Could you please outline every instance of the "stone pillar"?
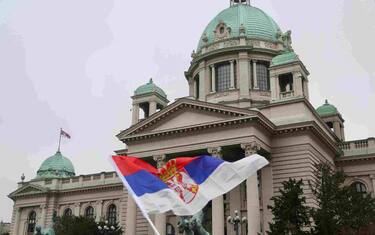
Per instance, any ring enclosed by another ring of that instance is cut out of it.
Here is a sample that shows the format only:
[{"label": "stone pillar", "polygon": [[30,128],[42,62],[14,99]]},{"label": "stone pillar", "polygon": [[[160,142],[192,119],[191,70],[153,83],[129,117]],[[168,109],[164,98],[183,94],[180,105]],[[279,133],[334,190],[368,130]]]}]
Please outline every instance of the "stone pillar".
[{"label": "stone pillar", "polygon": [[21,218],[22,208],[18,207],[16,207],[15,212],[15,217],[12,232],[11,230],[11,235],[19,235],[20,220]]},{"label": "stone pillar", "polygon": [[137,216],[136,204],[132,196],[128,193],[127,207],[126,216],[125,235],[132,235],[136,234],[136,225],[137,219],[136,214]]},{"label": "stone pillar", "polygon": [[[155,222],[154,220],[155,226],[160,234],[162,235],[166,234],[166,215],[164,212],[163,214],[159,214],[155,215]],[[155,155],[157,156],[153,156],[154,161],[158,162],[157,163],[157,168],[162,168],[165,164],[165,159],[166,159],[165,155]]]},{"label": "stone pillar", "polygon": [[206,76],[205,62],[201,62],[199,66],[200,71],[199,74],[199,100],[204,101],[205,101],[206,97],[206,89],[207,89],[205,85],[206,84],[205,80]]},{"label": "stone pillar", "polygon": [[308,80],[306,79],[305,78],[303,82],[304,90],[304,95],[307,100],[309,100],[309,95],[308,84]]},{"label": "stone pillar", "polygon": [[342,124],[341,128],[341,132],[342,140],[345,141],[345,136],[344,127]]},{"label": "stone pillar", "polygon": [[211,65],[210,68],[211,66],[211,92],[216,92],[216,76],[215,65]]},{"label": "stone pillar", "polygon": [[232,59],[230,62],[230,89],[234,89],[235,87],[235,79],[234,66],[234,62]]},{"label": "stone pillar", "polygon": [[80,209],[81,203],[75,203],[74,206],[74,216],[78,216],[76,217],[80,216]]},{"label": "stone pillar", "polygon": [[277,100],[277,87],[276,89],[277,85],[276,83],[277,79],[277,76],[274,76],[270,77],[270,82],[271,98],[272,102],[273,100]]},{"label": "stone pillar", "polygon": [[334,121],[336,122],[333,122],[333,126],[334,132],[339,139],[342,140],[341,131],[341,126],[339,122],[338,121]]},{"label": "stone pillar", "polygon": [[[248,235],[258,235],[260,232],[260,213],[259,198],[258,185],[257,174],[255,174],[248,178],[246,182],[247,209],[248,227]],[[242,144],[241,147],[245,152],[245,156],[250,157],[252,155],[257,153],[260,149],[256,142],[246,144]]]},{"label": "stone pillar", "polygon": [[[213,235],[224,235],[224,225],[225,221],[224,214],[224,203],[223,196],[220,196],[212,200],[212,229]],[[209,149],[208,147],[208,152],[214,157],[218,158],[222,158],[221,149],[221,147],[210,147]]]},{"label": "stone pillar", "polygon": [[96,204],[96,215],[95,220],[96,222],[100,222],[102,217],[103,201],[101,200],[99,201],[97,201]]},{"label": "stone pillar", "polygon": [[157,109],[157,103],[154,101],[150,101],[149,104],[149,116],[150,116],[155,113],[156,113]]},{"label": "stone pillar", "polygon": [[189,85],[189,95],[190,97],[194,97],[195,95],[195,86],[194,79],[190,78],[188,83]]},{"label": "stone pillar", "polygon": [[257,63],[256,65],[257,61],[256,60],[252,60],[253,68],[253,89],[257,90],[258,89],[259,89],[258,85],[257,74]]},{"label": "stone pillar", "polygon": [[139,122],[139,104],[133,104],[132,113],[132,125],[133,125]]},{"label": "stone pillar", "polygon": [[250,75],[249,70],[250,72],[249,65],[249,61],[247,52],[240,52],[239,55],[238,68],[239,66],[239,73],[238,86],[240,90],[240,97],[246,98],[249,97],[250,81]]},{"label": "stone pillar", "polygon": [[375,175],[371,175],[370,177],[372,181],[372,186],[373,188],[372,195],[375,196]]},{"label": "stone pillar", "polygon": [[272,169],[271,165],[266,165],[261,171],[261,182],[262,188],[261,186],[262,194],[262,198],[263,218],[263,232],[265,231],[269,231],[269,225],[272,221],[273,217],[272,211],[267,208],[268,206],[272,204],[271,198],[273,195],[273,186]]},{"label": "stone pillar", "polygon": [[42,204],[41,206],[40,204],[41,214],[39,226],[40,225],[43,227],[47,226],[46,225],[46,218],[47,206],[46,204]]},{"label": "stone pillar", "polygon": [[302,85],[302,75],[298,72],[294,73],[293,74],[293,92],[295,97],[298,97],[303,96],[302,87],[303,83]]}]

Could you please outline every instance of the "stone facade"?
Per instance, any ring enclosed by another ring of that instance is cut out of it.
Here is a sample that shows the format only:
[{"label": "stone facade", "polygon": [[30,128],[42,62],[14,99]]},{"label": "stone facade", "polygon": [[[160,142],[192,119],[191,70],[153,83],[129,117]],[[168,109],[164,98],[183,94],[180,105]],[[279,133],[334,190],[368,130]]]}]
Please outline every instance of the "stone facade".
[{"label": "stone facade", "polygon": [[[266,208],[271,204],[271,197],[277,193],[284,181],[290,178],[302,179],[306,183],[314,178],[315,163],[328,162],[334,169],[343,169],[349,177],[347,184],[356,184],[358,189],[374,194],[375,184],[375,138],[345,142],[344,128],[342,115],[337,112],[323,116],[319,114],[309,101],[308,80],[309,73],[291,47],[291,32],[282,33],[277,31],[274,41],[246,36],[246,26],[241,25],[236,35],[235,27],[229,28],[225,18],[221,20],[215,30],[215,39],[211,43],[207,36],[203,33],[198,51],[192,53],[192,62],[185,74],[189,89],[189,97],[183,97],[170,104],[163,92],[151,91],[133,95],[132,126],[116,135],[126,148],[116,151],[116,154],[136,156],[154,163],[156,167],[161,167],[165,161],[178,156],[192,156],[200,154],[210,154],[228,161],[235,161],[255,153],[261,154],[269,160],[270,164],[230,192],[213,200],[205,209],[206,215],[206,229],[217,235],[229,234],[234,235],[233,227],[226,222],[226,217],[239,210],[240,214],[248,218],[248,225],[242,225],[241,234],[255,235],[259,233],[264,234],[272,217],[271,211]],[[138,210],[132,198],[128,196],[115,172],[105,172],[96,174],[76,176],[67,178],[37,179],[19,184],[19,189],[9,195],[15,201],[11,225],[11,235],[26,235],[31,212],[36,212],[35,223],[45,226],[51,226],[53,213],[63,215],[68,208],[76,215],[85,215],[87,208],[92,207],[94,218],[98,221],[108,219],[108,206],[115,205],[117,218],[127,235],[153,234],[148,225]],[[156,225],[163,234],[177,234],[177,216],[168,214],[152,216]],[[232,0],[231,8],[241,3],[244,10],[257,11],[246,1],[238,1]],[[310,190],[306,185],[304,191],[308,204],[312,206],[317,205]],[[140,117],[139,109],[144,109],[145,117]]]}]

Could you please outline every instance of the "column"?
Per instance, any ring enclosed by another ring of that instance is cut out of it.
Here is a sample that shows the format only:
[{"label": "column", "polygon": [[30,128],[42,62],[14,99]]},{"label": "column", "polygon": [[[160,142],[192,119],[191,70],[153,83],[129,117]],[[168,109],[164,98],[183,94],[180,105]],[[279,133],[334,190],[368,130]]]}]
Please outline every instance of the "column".
[{"label": "column", "polygon": [[[246,182],[247,207],[248,229],[248,235],[258,235],[259,232],[260,234],[260,213],[259,198],[258,185],[257,174],[254,174],[254,175],[248,178]],[[260,149],[256,142],[246,144],[242,144],[241,147],[245,152],[245,156],[249,157],[253,154],[257,153]]]},{"label": "column", "polygon": [[257,61],[256,60],[252,60],[253,66],[253,89],[257,90],[258,89],[259,89],[258,85],[257,76],[257,64],[256,66]]},{"label": "column", "polygon": [[194,79],[192,78],[190,78],[188,83],[189,85],[189,97],[194,97],[195,95],[195,90]]},{"label": "column", "polygon": [[302,75],[298,72],[294,73],[293,74],[293,90],[294,96],[303,96],[302,87]]},{"label": "column", "polygon": [[39,225],[42,225],[40,226],[45,227],[46,215],[47,206],[46,204],[42,204],[41,206],[40,204],[41,214],[41,219]]},{"label": "column", "polygon": [[[166,234],[166,215],[164,212],[163,214],[159,214],[155,215],[155,226],[160,234],[162,235]],[[155,155],[157,156],[153,156],[154,161],[158,162],[157,163],[157,168],[162,168],[165,164],[165,159],[166,159],[165,155]]]},{"label": "column", "polygon": [[306,79],[305,78],[303,83],[304,89],[304,95],[307,100],[309,100],[309,95],[308,84],[308,80]]},{"label": "column", "polygon": [[375,196],[375,175],[371,175],[370,177],[372,181],[372,186],[373,188],[372,195]]},{"label": "column", "polygon": [[[224,205],[223,196],[220,196],[212,200],[212,229],[213,235],[224,235],[224,225],[225,221],[224,214]],[[221,147],[210,147],[209,149],[208,147],[208,152],[214,157],[218,158],[222,158],[221,149]]]},{"label": "column", "polygon": [[237,82],[238,85],[237,86],[240,90],[240,97],[243,98],[248,98],[249,96],[250,82],[249,61],[247,52],[240,52],[239,55],[238,68],[239,66],[239,74]]},{"label": "column", "polygon": [[210,68],[211,66],[211,92],[216,92],[216,76],[215,65],[211,65]]},{"label": "column", "polygon": [[341,126],[339,122],[338,121],[334,121],[333,124],[333,126],[334,132],[339,139],[342,140],[341,131]]},{"label": "column", "polygon": [[101,220],[102,215],[103,201],[101,200],[99,201],[97,201],[96,204],[96,215],[95,220],[96,222],[100,222]]},{"label": "column", "polygon": [[79,215],[80,217],[80,207],[81,203],[75,203],[74,206],[74,215],[78,217]]},{"label": "column", "polygon": [[132,125],[133,125],[139,122],[139,104],[133,104],[132,113]]},{"label": "column", "polygon": [[157,103],[154,101],[150,101],[149,104],[149,116],[153,115],[152,114],[156,113],[157,107]]},{"label": "column", "polygon": [[272,212],[271,210],[267,208],[267,206],[272,204],[271,198],[273,195],[273,184],[272,173],[272,169],[271,165],[268,165],[262,169],[261,172],[261,182],[262,188],[261,186],[262,194],[262,198],[263,218],[262,222],[263,226],[263,231],[269,231],[269,223],[272,222],[273,216]]},{"label": "column", "polygon": [[206,79],[206,73],[205,62],[201,62],[199,66],[200,71],[199,74],[199,100],[204,101],[206,100],[206,91],[207,87],[205,86],[206,84],[205,77]]},{"label": "column", "polygon": [[276,76],[271,76],[270,79],[270,84],[271,96],[271,100],[273,101],[277,99],[277,93],[276,86],[277,88],[276,80]]},{"label": "column", "polygon": [[136,204],[133,198],[128,191],[127,207],[126,216],[125,235],[132,235],[136,234],[136,216],[137,212],[136,208]]},{"label": "column", "polygon": [[21,216],[22,209],[20,207],[16,207],[15,212],[15,217],[12,231],[11,232],[12,235],[19,235],[20,220]]},{"label": "column", "polygon": [[230,63],[230,89],[234,89],[235,88],[234,86],[235,80],[234,65],[234,60],[231,60]]}]

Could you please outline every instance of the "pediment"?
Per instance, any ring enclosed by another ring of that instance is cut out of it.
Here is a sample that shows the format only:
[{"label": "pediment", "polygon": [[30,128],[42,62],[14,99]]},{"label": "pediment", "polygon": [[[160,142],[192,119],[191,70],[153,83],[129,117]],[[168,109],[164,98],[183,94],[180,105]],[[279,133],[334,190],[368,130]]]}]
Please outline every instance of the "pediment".
[{"label": "pediment", "polygon": [[121,132],[117,137],[121,140],[134,135],[150,134],[160,132],[172,130],[177,130],[187,128],[194,126],[203,125],[229,120],[252,116],[257,116],[256,112],[249,110],[231,107],[219,104],[215,104],[199,101],[183,98],[168,106],[164,109],[154,114],[148,118],[133,126],[128,129]]},{"label": "pediment", "polygon": [[31,184],[27,184],[18,189],[10,194],[9,197],[12,198],[22,196],[39,194],[48,192],[48,189],[40,186],[38,185]]}]

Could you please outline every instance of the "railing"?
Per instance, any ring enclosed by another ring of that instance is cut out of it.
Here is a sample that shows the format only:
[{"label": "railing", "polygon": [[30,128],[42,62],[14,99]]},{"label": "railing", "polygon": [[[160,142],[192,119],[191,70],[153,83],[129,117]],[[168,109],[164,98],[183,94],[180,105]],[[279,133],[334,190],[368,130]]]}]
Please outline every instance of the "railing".
[{"label": "railing", "polygon": [[350,155],[358,155],[371,153],[375,153],[375,138],[369,138],[369,139],[350,141],[344,142],[339,144],[339,146],[344,152],[344,154],[345,156]]},{"label": "railing", "polygon": [[286,98],[294,96],[294,91],[288,91],[284,92],[280,92],[280,98]]}]

